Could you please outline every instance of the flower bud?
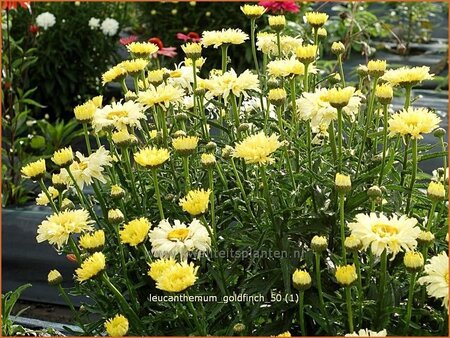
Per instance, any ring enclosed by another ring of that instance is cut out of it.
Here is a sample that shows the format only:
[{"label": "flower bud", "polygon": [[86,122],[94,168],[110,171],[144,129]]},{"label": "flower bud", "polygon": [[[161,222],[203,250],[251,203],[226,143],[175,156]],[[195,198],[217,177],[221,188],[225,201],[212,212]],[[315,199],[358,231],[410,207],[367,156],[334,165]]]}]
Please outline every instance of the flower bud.
[{"label": "flower bud", "polygon": [[186,137],[187,135],[185,131],[181,130],[178,130],[174,132],[173,137],[173,138]]},{"label": "flower bud", "polygon": [[244,123],[240,124],[238,128],[238,132],[244,132],[249,130],[250,126],[248,123]]},{"label": "flower bud", "polygon": [[63,278],[61,274],[58,270],[51,270],[48,275],[48,281],[49,285],[55,286],[61,284],[63,280]]},{"label": "flower bud", "polygon": [[376,185],[370,187],[367,191],[368,196],[371,198],[381,197],[382,196],[382,192],[380,188]]},{"label": "flower bud", "polygon": [[367,66],[363,65],[359,65],[356,70],[358,75],[363,78],[367,76],[368,74],[368,70]]},{"label": "flower bud", "polygon": [[269,90],[272,89],[279,88],[280,86],[280,85],[279,81],[275,78],[272,78],[268,80],[267,85],[267,86]]},{"label": "flower bud", "polygon": [[217,144],[214,142],[211,141],[209,142],[205,145],[205,149],[210,152],[216,151],[214,150],[217,148]]},{"label": "flower bud", "polygon": [[436,138],[440,138],[443,137],[446,133],[445,129],[441,128],[439,128],[435,130],[433,134]]},{"label": "flower bud", "polygon": [[112,224],[119,224],[124,221],[124,216],[122,212],[118,209],[110,209],[108,212],[108,222],[110,222]]},{"label": "flower bud", "polygon": [[273,89],[269,90],[268,97],[270,103],[276,106],[279,106],[283,105],[285,101],[287,96],[286,91],[282,88],[275,88],[277,89]]},{"label": "flower bud", "polygon": [[424,264],[424,260],[423,255],[419,252],[411,251],[409,251],[405,253],[403,261],[407,271],[411,273],[415,273],[420,271],[423,268]]},{"label": "flower bud", "polygon": [[233,330],[235,334],[239,334],[243,332],[246,328],[246,326],[242,323],[238,323],[233,326]]},{"label": "flower bud", "polygon": [[378,78],[384,75],[387,65],[385,60],[372,60],[368,62],[367,66],[368,70],[368,74],[373,77]]},{"label": "flower bud", "polygon": [[271,28],[277,32],[279,32],[284,29],[284,28],[286,24],[286,20],[284,15],[279,15],[275,16],[269,16],[268,21],[270,28]]},{"label": "flower bud", "polygon": [[430,182],[430,183],[427,190],[427,195],[429,199],[436,202],[443,201],[445,198],[445,188],[443,184],[439,182]]},{"label": "flower bud", "polygon": [[341,42],[333,42],[333,43],[331,47],[331,52],[336,55],[340,55],[344,53],[345,51],[345,47],[343,43]]},{"label": "flower bud", "polygon": [[349,235],[351,236],[346,237],[344,243],[345,248],[350,251],[354,252],[358,251],[362,249],[363,245],[360,239],[353,235]]},{"label": "flower bud", "polygon": [[117,185],[112,185],[111,188],[110,194],[113,199],[120,199],[124,197],[125,195],[125,190],[119,186]]},{"label": "flower bud", "polygon": [[293,273],[292,278],[293,284],[296,289],[300,291],[304,291],[310,288],[312,283],[312,280],[310,275],[306,270],[302,270],[298,269]]},{"label": "flower bud", "polygon": [[326,237],[324,236],[317,236],[317,235],[313,237],[311,241],[311,249],[315,252],[319,253],[325,251],[328,245],[328,242]]},{"label": "flower bud", "polygon": [[435,238],[434,234],[429,231],[421,231],[418,236],[417,239],[418,244],[424,246],[428,246],[435,242]]},{"label": "flower bud", "polygon": [[216,162],[216,160],[214,155],[209,153],[205,153],[201,155],[201,159],[200,161],[202,165],[206,168],[211,168],[215,166]]},{"label": "flower bud", "polygon": [[66,198],[64,198],[61,204],[61,211],[71,210],[75,209],[75,205],[74,204],[70,199]]},{"label": "flower bud", "polygon": [[188,119],[188,115],[185,113],[179,113],[175,115],[175,119],[180,122],[187,121]]},{"label": "flower bud", "polygon": [[336,269],[335,276],[338,283],[342,286],[349,286],[354,283],[357,279],[358,277],[356,271],[355,265],[354,264],[350,265],[338,266]]},{"label": "flower bud", "polygon": [[337,173],[335,179],[335,187],[338,193],[342,193],[344,194],[350,191],[351,191],[351,180],[350,176]]},{"label": "flower bud", "polygon": [[233,148],[231,146],[227,145],[222,149],[222,157],[227,160],[227,159],[231,158],[232,152],[233,152]]}]

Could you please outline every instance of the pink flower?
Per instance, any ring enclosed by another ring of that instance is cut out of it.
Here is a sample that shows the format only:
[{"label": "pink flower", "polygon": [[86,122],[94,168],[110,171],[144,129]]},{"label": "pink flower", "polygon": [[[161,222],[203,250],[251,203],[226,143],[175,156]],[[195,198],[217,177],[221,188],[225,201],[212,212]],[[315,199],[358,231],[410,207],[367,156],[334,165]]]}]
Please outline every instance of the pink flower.
[{"label": "pink flower", "polygon": [[279,1],[275,0],[263,0],[258,3],[259,5],[264,7],[268,9],[270,12],[275,13],[282,12],[280,13],[287,12],[295,13],[299,12],[299,7],[294,0]]},{"label": "pink flower", "polygon": [[198,33],[194,32],[190,32],[186,35],[182,33],[177,33],[176,37],[178,37],[176,38],[185,42],[190,41],[195,42],[199,42],[201,39]]},{"label": "pink flower", "polygon": [[33,34],[37,34],[39,30],[39,27],[37,25],[33,24],[32,23],[29,27],[29,32]]},{"label": "pink flower", "polygon": [[119,41],[121,44],[125,46],[129,44],[138,40],[138,37],[134,35],[130,35],[132,36],[125,37],[120,39]]},{"label": "pink flower", "polygon": [[157,55],[161,55],[166,56],[172,58],[176,56],[177,55],[176,48],[177,47],[164,47],[164,45],[160,38],[154,37],[151,38],[147,41],[157,45],[159,49],[158,48],[158,52],[152,55],[155,59],[157,56]]}]

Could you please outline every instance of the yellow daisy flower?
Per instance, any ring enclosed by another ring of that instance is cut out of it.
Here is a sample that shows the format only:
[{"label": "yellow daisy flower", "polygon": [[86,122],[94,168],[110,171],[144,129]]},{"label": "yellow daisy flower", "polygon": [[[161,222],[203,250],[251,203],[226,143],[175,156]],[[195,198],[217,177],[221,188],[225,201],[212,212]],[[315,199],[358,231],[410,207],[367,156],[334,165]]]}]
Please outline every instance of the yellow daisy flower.
[{"label": "yellow daisy flower", "polygon": [[430,133],[439,126],[441,119],[434,113],[425,108],[419,108],[409,107],[408,109],[404,109],[398,113],[392,115],[388,121],[389,125],[388,129],[390,132],[389,136],[393,137],[397,135],[404,136],[410,135],[409,136],[414,139],[421,139],[423,138],[422,134]]},{"label": "yellow daisy flower", "polygon": [[23,176],[23,177],[32,179],[33,180],[37,180],[41,178],[45,175],[46,171],[46,166],[44,158],[39,160],[31,163],[23,167],[22,166],[21,172]]},{"label": "yellow daisy flower", "polygon": [[306,12],[305,15],[306,20],[312,27],[317,28],[322,27],[327,21],[329,17],[326,13],[318,12]]},{"label": "yellow daisy flower", "polygon": [[165,163],[169,159],[170,155],[168,150],[163,148],[159,149],[155,147],[147,147],[140,150],[134,154],[134,160],[141,166],[146,168],[153,169],[158,167]]},{"label": "yellow daisy flower", "polygon": [[242,158],[244,159],[246,163],[255,164],[269,164],[274,162],[271,156],[282,144],[278,140],[278,135],[273,134],[270,136],[266,136],[262,131],[257,134],[249,136],[235,146],[235,148],[232,154],[233,157]]},{"label": "yellow daisy flower", "polygon": [[183,211],[188,212],[192,216],[198,216],[203,214],[208,210],[209,197],[211,193],[209,189],[205,191],[204,189],[193,190],[189,191],[187,195],[184,198],[180,199],[179,205],[182,207]]},{"label": "yellow daisy flower", "polygon": [[106,263],[104,254],[100,252],[96,252],[82,262],[81,267],[75,270],[76,275],[76,279],[81,282],[88,280],[96,276],[105,269]]},{"label": "yellow daisy flower", "polygon": [[434,75],[429,73],[430,68],[426,66],[420,67],[414,67],[410,68],[406,67],[403,67],[396,69],[386,71],[382,78],[384,80],[388,82],[394,86],[398,85],[404,87],[417,85],[423,81],[433,79]]},{"label": "yellow daisy flower", "polygon": [[124,225],[123,229],[119,231],[121,242],[127,244],[131,246],[136,246],[141,243],[145,241],[148,235],[151,225],[150,221],[146,218],[143,217],[138,219],[133,220]]},{"label": "yellow daisy flower", "polygon": [[104,324],[106,330],[109,336],[114,337],[121,337],[127,334],[129,327],[129,323],[126,317],[123,316],[118,314],[113,318],[108,319]]}]

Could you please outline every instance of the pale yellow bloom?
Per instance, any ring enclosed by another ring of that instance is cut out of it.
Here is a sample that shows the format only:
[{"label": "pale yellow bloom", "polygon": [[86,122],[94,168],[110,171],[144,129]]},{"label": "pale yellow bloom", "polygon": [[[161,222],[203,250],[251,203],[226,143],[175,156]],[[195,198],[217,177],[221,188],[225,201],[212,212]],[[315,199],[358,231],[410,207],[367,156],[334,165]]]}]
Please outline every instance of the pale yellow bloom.
[{"label": "pale yellow bloom", "polygon": [[[277,39],[276,34],[264,32],[259,32],[257,35],[257,40],[256,45],[258,49],[265,54],[276,56],[278,56],[278,50]],[[281,49],[282,55],[287,56],[295,54],[296,49],[302,46],[303,41],[301,38],[297,38],[285,35],[280,38]]]},{"label": "pale yellow bloom", "polygon": [[173,105],[178,103],[182,101],[184,95],[184,91],[180,88],[174,86],[174,85],[162,83],[156,87],[151,84],[148,90],[139,93],[138,101],[147,107],[152,107],[158,105],[164,109],[168,109],[171,104]]},{"label": "pale yellow bloom", "polygon": [[339,284],[343,286],[349,286],[358,279],[355,266],[353,263],[352,265],[348,265],[340,266],[337,267],[335,272],[335,276]]},{"label": "pale yellow bloom", "polygon": [[326,13],[316,12],[306,12],[305,15],[306,20],[312,27],[316,28],[321,27],[325,24],[329,17]]},{"label": "pale yellow bloom", "polygon": [[413,251],[409,251],[405,253],[403,262],[406,268],[409,272],[417,272],[421,270],[424,265],[424,260],[423,255],[419,252]]},{"label": "pale yellow bloom", "polygon": [[98,250],[102,248],[104,246],[105,242],[105,234],[103,230],[98,230],[92,233],[87,233],[83,235],[79,238],[79,246],[87,250]]},{"label": "pale yellow bloom", "polygon": [[137,163],[141,166],[147,168],[153,169],[158,167],[165,163],[169,159],[170,155],[168,150],[163,148],[159,149],[155,147],[147,147],[140,150],[134,154],[134,158]]},{"label": "pale yellow bloom", "polygon": [[103,85],[110,82],[118,82],[122,80],[126,77],[127,73],[127,70],[120,64],[113,67],[104,73],[102,76]]},{"label": "pale yellow bloom", "polygon": [[61,167],[64,167],[71,164],[73,161],[74,157],[73,152],[71,146],[55,151],[52,158],[51,159],[55,164]]},{"label": "pale yellow bloom", "polygon": [[200,43],[186,43],[181,47],[186,56],[191,59],[196,59],[200,57],[201,56],[202,48],[202,44]]},{"label": "pale yellow bloom", "polygon": [[256,19],[260,17],[266,12],[266,8],[262,6],[256,5],[245,4],[245,5],[240,7],[241,11],[249,18],[252,19]]},{"label": "pale yellow bloom", "polygon": [[199,138],[195,136],[188,136],[184,137],[182,136],[180,137],[174,138],[172,141],[172,145],[176,151],[177,151],[181,154],[186,155],[190,154],[197,148],[198,144]]},{"label": "pale yellow bloom", "polygon": [[120,102],[114,102],[110,105],[107,105],[100,109],[97,109],[92,120],[92,124],[96,132],[103,130],[109,130],[113,128],[120,130],[126,129],[128,127],[141,129],[141,125],[140,120],[145,119],[144,109],[142,105],[131,100],[129,100],[124,103]]},{"label": "pale yellow bloom", "polygon": [[327,91],[322,97],[323,100],[329,102],[331,106],[335,108],[340,109],[348,105],[351,99],[355,92],[355,88],[350,86],[349,87],[341,88],[333,88]]},{"label": "pale yellow bloom", "polygon": [[426,289],[429,296],[436,298],[443,298],[443,304],[448,310],[449,296],[449,261],[448,257],[447,252],[444,251],[428,260],[430,262],[424,266],[425,276],[418,279],[418,283],[422,285],[427,285]]},{"label": "pale yellow bloom", "polygon": [[76,119],[81,122],[87,122],[91,121],[97,108],[98,108],[94,102],[90,101],[87,102],[81,105],[76,106],[74,109],[74,114]]},{"label": "pale yellow bloom", "polygon": [[80,268],[76,269],[77,281],[82,282],[88,280],[96,276],[105,269],[106,264],[105,259],[106,261],[104,254],[100,252],[95,252],[89,257],[83,261]]},{"label": "pale yellow bloom", "polygon": [[171,292],[180,292],[195,284],[197,277],[196,275],[199,267],[195,267],[193,263],[181,262],[183,263],[177,263],[163,272],[161,276],[156,280],[156,288],[164,291]]},{"label": "pale yellow bloom", "polygon": [[441,201],[445,199],[445,188],[443,184],[439,182],[435,182],[431,181],[427,189],[427,194],[429,198],[435,201]]},{"label": "pale yellow bloom", "polygon": [[339,173],[336,173],[335,180],[335,186],[337,191],[341,193],[343,192],[347,192],[351,190],[351,180],[350,176]]},{"label": "pale yellow bloom", "polygon": [[204,214],[208,210],[209,198],[211,192],[209,189],[205,191],[204,189],[193,190],[189,191],[187,195],[184,198],[180,199],[179,205],[182,207],[183,211],[188,212],[192,216],[198,216]]},{"label": "pale yellow bloom", "polygon": [[[277,60],[270,61],[267,65],[267,71],[270,76],[276,77],[299,76],[304,75],[305,68],[304,64],[299,61],[293,56],[289,59],[285,59]],[[308,71],[310,73],[315,73],[315,68],[309,66]]]},{"label": "pale yellow bloom", "polygon": [[312,63],[315,59],[317,55],[317,45],[303,45],[305,46],[300,46],[295,49],[295,53],[300,62],[307,64]]},{"label": "pale yellow bloom", "polygon": [[134,57],[139,58],[147,58],[158,51],[158,49],[159,49],[157,45],[149,42],[132,42],[126,46],[128,50]]},{"label": "pale yellow bloom", "polygon": [[269,16],[268,19],[269,26],[276,31],[280,31],[281,30],[285,27],[286,23],[286,19],[284,15],[277,15],[275,16]]},{"label": "pale yellow bloom", "polygon": [[29,178],[33,180],[36,180],[41,178],[45,175],[46,171],[46,166],[45,161],[44,159],[40,159],[27,165],[23,167],[22,166],[21,172],[24,177]]},{"label": "pale yellow bloom", "polygon": [[53,214],[49,216],[38,226],[36,239],[38,243],[46,241],[60,249],[67,243],[70,235],[92,230],[92,225],[94,222],[90,220],[88,212],[85,210],[81,209],[79,210],[71,210]]},{"label": "pale yellow bloom", "polygon": [[248,35],[241,30],[237,29],[227,28],[229,29],[223,29],[220,31],[205,31],[203,32],[201,41],[204,47],[213,46],[216,48],[225,44],[241,44],[248,40]]},{"label": "pale yellow bloom", "polygon": [[150,221],[146,217],[141,217],[141,218],[133,220],[124,225],[123,229],[119,231],[121,242],[127,244],[131,246],[136,246],[141,243],[145,241],[148,235],[151,225]]},{"label": "pale yellow bloom", "polygon": [[139,58],[131,60],[126,60],[121,62],[116,66],[121,67],[127,71],[130,75],[134,76],[139,74],[144,70],[145,70],[149,62],[150,61],[145,59]]},{"label": "pale yellow bloom", "polygon": [[[46,194],[42,191],[38,196],[36,199],[36,205],[46,206],[49,202],[49,200]],[[58,190],[51,186],[51,187],[48,188],[48,191],[53,201],[55,199],[59,196],[59,194]]]},{"label": "pale yellow bloom", "polygon": [[168,270],[173,267],[177,264],[177,261],[171,257],[167,259],[165,258],[161,258],[157,260],[156,260],[150,264],[150,270],[148,271],[148,275],[154,280],[156,281],[163,276],[164,273]]},{"label": "pale yellow bloom", "polygon": [[63,278],[61,274],[58,270],[51,270],[48,274],[47,280],[50,285],[60,285],[63,280]]},{"label": "pale yellow bloom", "polygon": [[382,329],[384,330],[378,332],[369,330],[367,329],[361,329],[357,332],[359,333],[354,332],[350,334],[346,334],[345,337],[373,337],[377,336],[381,337],[385,337],[387,336],[387,332],[386,329]]},{"label": "pale yellow bloom", "polygon": [[397,135],[404,136],[409,136],[414,139],[422,139],[424,134],[430,133],[439,126],[441,119],[434,113],[425,108],[419,108],[409,107],[408,109],[404,109],[398,113],[392,115],[389,121],[389,125],[388,129],[390,132],[389,136],[393,137]]},{"label": "pale yellow bloom", "polygon": [[238,76],[234,70],[235,69],[231,69],[223,74],[219,75],[214,74],[210,76],[210,81],[208,84],[209,88],[208,89],[209,94],[213,96],[220,96],[226,99],[232,94],[239,98],[242,94],[245,97],[249,96],[247,92],[252,90],[258,92],[259,92],[259,83],[258,76],[247,70]]},{"label": "pale yellow bloom", "polygon": [[117,315],[113,318],[111,318],[107,320],[104,324],[106,330],[109,336],[114,337],[121,337],[127,334],[129,327],[129,323],[127,319],[127,318],[122,315]]},{"label": "pale yellow bloom", "polygon": [[383,83],[385,84],[377,85],[375,91],[375,96],[379,99],[382,104],[385,104],[390,103],[393,97],[393,89],[391,85],[387,83]]},{"label": "pale yellow bloom", "polygon": [[370,75],[375,77],[379,77],[383,75],[384,74],[386,70],[387,64],[385,60],[370,60],[367,65],[368,73]]},{"label": "pale yellow bloom", "polygon": [[398,85],[403,87],[416,85],[420,83],[425,80],[433,79],[434,75],[429,73],[430,68],[426,66],[420,67],[411,67],[413,68],[403,67],[386,71],[382,78],[383,80],[387,81],[394,86]]},{"label": "pale yellow bloom", "polygon": [[279,106],[283,104],[285,102],[287,95],[286,91],[282,88],[275,88],[269,90],[268,97],[269,102],[275,105],[275,106]]},{"label": "pale yellow bloom", "polygon": [[298,269],[296,270],[295,270],[292,276],[292,281],[296,289],[304,291],[305,290],[311,287],[312,281],[310,274],[305,270],[302,270]]},{"label": "pale yellow bloom", "polygon": [[243,158],[246,163],[255,164],[269,164],[274,162],[274,160],[271,156],[282,144],[278,140],[278,135],[273,134],[270,136],[266,136],[262,131],[257,134],[249,136],[235,146],[232,156],[238,158]]}]

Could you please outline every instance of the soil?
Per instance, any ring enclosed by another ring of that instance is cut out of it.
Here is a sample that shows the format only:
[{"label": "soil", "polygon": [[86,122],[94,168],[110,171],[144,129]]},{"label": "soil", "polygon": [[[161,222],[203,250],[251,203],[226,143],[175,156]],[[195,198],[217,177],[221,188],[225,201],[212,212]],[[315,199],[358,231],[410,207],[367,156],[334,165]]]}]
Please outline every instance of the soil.
[{"label": "soil", "polygon": [[60,323],[71,324],[73,323],[72,318],[72,314],[69,308],[64,306],[48,304],[19,300],[16,304],[13,311],[13,315],[14,315],[23,309],[29,307],[29,308],[22,313],[21,316],[24,317],[42,320],[47,321],[51,321]]}]

